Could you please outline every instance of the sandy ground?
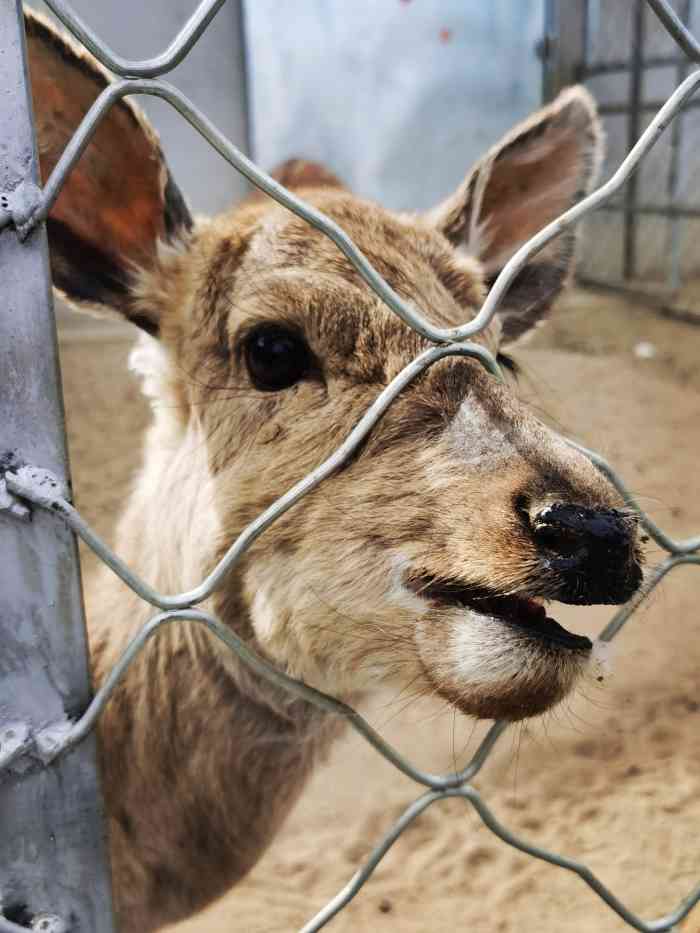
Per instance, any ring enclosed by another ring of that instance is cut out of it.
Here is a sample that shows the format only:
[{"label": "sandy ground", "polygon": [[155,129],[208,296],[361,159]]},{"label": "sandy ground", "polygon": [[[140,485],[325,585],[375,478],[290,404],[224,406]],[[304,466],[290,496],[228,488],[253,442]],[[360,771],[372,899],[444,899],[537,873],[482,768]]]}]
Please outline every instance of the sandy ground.
[{"label": "sandy ground", "polygon": [[[475,783],[498,818],[526,839],[585,862],[620,899],[648,919],[668,912],[700,879],[700,695],[697,688],[700,668],[700,570],[694,567],[676,569],[627,626],[617,641],[613,676],[606,685],[525,729],[507,733]],[[525,368],[521,392],[556,424],[603,452],[619,469],[653,516],[675,536],[700,533],[700,328],[663,319],[618,299],[578,291],[559,312],[554,324],[516,354]],[[524,855],[496,840],[462,800],[433,805],[404,833],[355,900],[328,927],[335,931],[515,933],[610,933],[628,928],[575,876]],[[298,929],[345,884],[386,829],[421,791],[351,733],[316,775],[274,846],[233,894],[181,928],[179,933],[291,931]],[[108,538],[139,456],[138,437],[149,416],[125,364],[129,343],[117,328],[95,341],[94,331],[72,325],[65,328],[62,352],[72,460],[78,502],[91,522]],[[433,770],[451,770],[468,759],[484,730],[427,700],[403,710],[400,698],[385,694],[365,711],[371,722],[413,761]],[[557,613],[564,624],[594,634],[611,615],[607,609],[564,609]],[[638,358],[634,350],[642,340],[653,344],[654,358]],[[681,928],[700,932],[700,908]]]}]

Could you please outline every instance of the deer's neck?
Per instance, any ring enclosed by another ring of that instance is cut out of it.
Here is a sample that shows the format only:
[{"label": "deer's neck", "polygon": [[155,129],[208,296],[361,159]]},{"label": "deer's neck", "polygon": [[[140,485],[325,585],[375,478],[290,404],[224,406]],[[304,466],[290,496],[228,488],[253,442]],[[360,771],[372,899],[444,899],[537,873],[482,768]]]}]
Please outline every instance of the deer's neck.
[{"label": "deer's neck", "polygon": [[[306,704],[283,698],[265,683],[252,679],[205,628],[189,622],[176,622],[162,628],[134,662],[103,713],[100,726],[105,794],[109,816],[115,897],[122,930],[143,933],[186,916],[225,892],[253,866],[281,825],[314,765],[338,730],[337,722]],[[203,482],[184,488],[185,478],[171,489],[168,468],[144,473],[120,526],[116,550],[145,578],[163,592],[178,592],[200,582],[206,570],[197,554],[205,554],[214,529]],[[133,635],[155,612],[105,571],[87,601],[94,676],[99,685]],[[244,613],[234,596],[225,602],[232,614],[237,606],[239,617],[220,619],[240,631],[245,625]]]},{"label": "deer's neck", "polygon": [[[299,703],[288,707],[287,717],[241,692],[207,633],[186,626],[177,635],[167,630],[151,642],[106,708],[100,728],[106,803],[110,819],[110,833],[116,906],[123,931],[144,933],[187,916],[223,894],[253,867],[281,826],[315,764],[329,746],[334,726],[319,712]],[[95,646],[99,679],[116,659],[105,642]]]}]

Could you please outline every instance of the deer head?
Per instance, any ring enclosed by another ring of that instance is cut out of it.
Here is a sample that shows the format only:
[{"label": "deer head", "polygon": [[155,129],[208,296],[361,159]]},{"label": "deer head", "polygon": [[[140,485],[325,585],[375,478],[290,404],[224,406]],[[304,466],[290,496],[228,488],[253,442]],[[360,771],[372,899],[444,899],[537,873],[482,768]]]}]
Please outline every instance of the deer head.
[{"label": "deer head", "polygon": [[[213,600],[219,615],[288,672],[335,694],[350,695],[384,681],[417,682],[471,715],[517,719],[538,713],[565,696],[590,662],[592,643],[550,619],[544,602],[619,603],[632,595],[642,579],[636,529],[616,492],[587,459],[544,425],[476,360],[449,358],[428,369],[399,396],[355,457],[262,534]],[[136,357],[153,397],[157,429],[148,443],[142,486],[165,483],[175,492],[191,487],[194,468],[211,494],[187,530],[168,531],[175,516],[163,513],[152,531],[154,548],[172,533],[182,554],[197,546],[202,572],[210,569],[245,525],[336,448],[381,389],[428,344],[386,308],[329,240],[273,201],[257,196],[214,218],[192,218],[169,172],[154,132],[131,101],[113,106],[70,177],[48,220],[54,283],[73,304],[116,312],[144,331]],[[490,283],[518,246],[589,191],[601,156],[601,137],[593,102],[584,89],[571,88],[504,137],[470,172],[455,194],[426,215],[394,213],[351,195],[331,173],[309,162],[288,162],[276,176],[341,225],[395,290],[439,326],[454,326],[475,317]],[[46,177],[94,97],[110,80],[99,66],[32,14],[28,38],[42,170]],[[474,339],[498,353],[543,321],[573,268],[574,234],[569,230],[539,253],[514,281],[494,322]]]}]

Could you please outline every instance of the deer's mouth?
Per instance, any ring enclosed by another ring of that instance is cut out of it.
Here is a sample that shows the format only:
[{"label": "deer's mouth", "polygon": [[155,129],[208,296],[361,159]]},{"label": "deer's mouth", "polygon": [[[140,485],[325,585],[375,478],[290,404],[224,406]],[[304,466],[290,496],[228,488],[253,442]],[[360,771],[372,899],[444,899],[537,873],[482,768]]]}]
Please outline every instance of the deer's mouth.
[{"label": "deer's mouth", "polygon": [[586,637],[570,632],[548,615],[543,599],[527,595],[513,595],[503,596],[481,587],[475,587],[456,581],[437,580],[429,575],[407,580],[408,587],[417,595],[437,608],[461,609],[470,611],[517,629],[527,636],[572,650],[581,651],[590,651],[593,643]]}]

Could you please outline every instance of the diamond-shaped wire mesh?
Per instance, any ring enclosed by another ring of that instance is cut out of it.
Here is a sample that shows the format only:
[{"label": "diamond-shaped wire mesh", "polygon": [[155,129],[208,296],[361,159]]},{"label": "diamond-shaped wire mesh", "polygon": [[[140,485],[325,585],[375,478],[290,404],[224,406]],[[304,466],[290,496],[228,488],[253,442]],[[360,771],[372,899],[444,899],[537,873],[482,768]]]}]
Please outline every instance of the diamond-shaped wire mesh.
[{"label": "diamond-shaped wire mesh", "polygon": [[[337,450],[323,463],[288,491],[245,528],[210,575],[191,591],[174,595],[160,594],[134,572],[94,533],[60,489],[47,483],[46,472],[33,466],[5,473],[8,491],[60,517],[137,595],[161,611],[135,636],[83,715],[68,732],[53,733],[50,727],[33,737],[47,767],[92,731],[113,691],[145,644],[163,629],[184,619],[203,625],[259,674],[308,702],[343,717],[390,763],[425,789],[380,840],[365,863],[341,891],[301,931],[307,933],[321,929],[357,894],[396,839],[427,808],[443,798],[459,797],[474,808],[485,825],[507,845],[576,874],[630,927],[648,933],[670,930],[686,917],[700,898],[700,884],[668,915],[648,922],[636,915],[582,863],[529,843],[500,822],[471,783],[491,753],[507,724],[495,722],[468,764],[458,774],[435,775],[421,771],[386,742],[355,709],[284,674],[254,652],[230,630],[206,612],[195,608],[219,586],[225,575],[266,528],[325,479],[351,455],[406,385],[434,362],[449,356],[475,356],[497,376],[500,369],[489,351],[467,339],[487,327],[510,284],[529,259],[550,240],[613,196],[624,184],[700,84],[700,71],[694,72],[677,87],[608,182],[535,235],[507,262],[475,319],[456,328],[437,329],[396,294],[336,224],[283,188],[245,157],[176,88],[158,79],[186,55],[225,0],[205,0],[164,53],[144,63],[122,60],[85,26],[63,0],[46,0],[59,20],[105,65],[122,78],[105,90],[92,106],[45,185],[29,217],[0,216],[0,226],[13,220],[21,236],[46,218],[66,178],[106,111],[120,98],[133,94],[159,95],[179,111],[229,163],[262,190],[328,236],[348,258],[367,283],[395,314],[436,345],[412,361],[380,394]],[[651,592],[672,569],[683,564],[700,565],[700,535],[684,541],[672,540],[641,508],[613,468],[596,453],[579,447],[617,488],[642,525],[668,556],[649,572],[639,594],[617,612],[599,636],[604,641],[612,640]],[[647,0],[670,34],[694,62],[700,61],[700,47],[665,0]],[[24,929],[0,916],[0,932]]]}]

